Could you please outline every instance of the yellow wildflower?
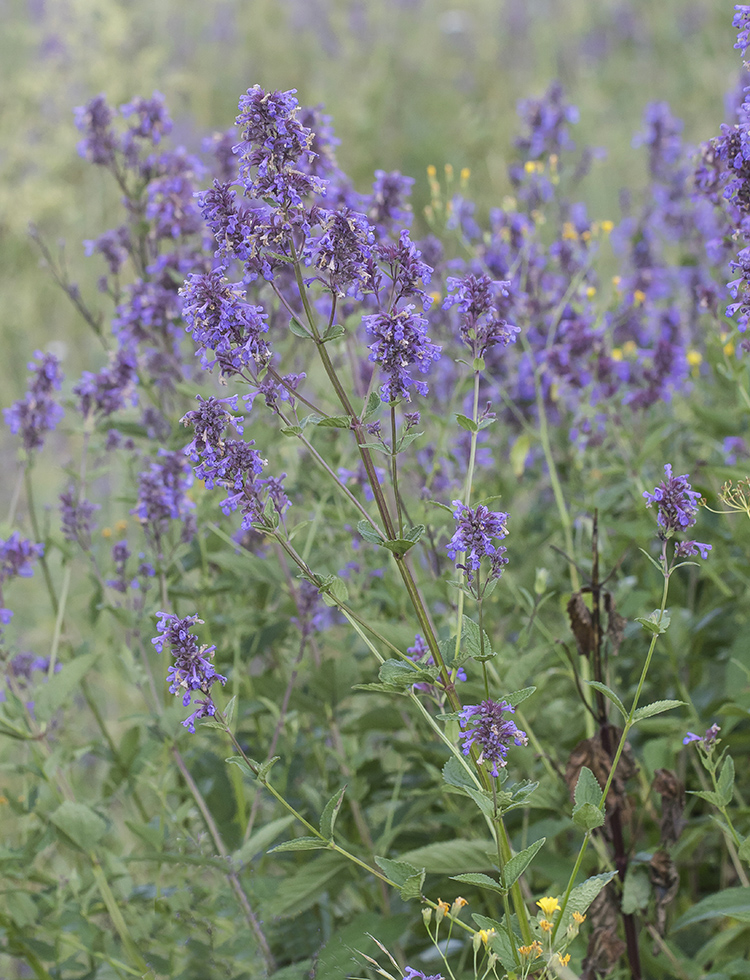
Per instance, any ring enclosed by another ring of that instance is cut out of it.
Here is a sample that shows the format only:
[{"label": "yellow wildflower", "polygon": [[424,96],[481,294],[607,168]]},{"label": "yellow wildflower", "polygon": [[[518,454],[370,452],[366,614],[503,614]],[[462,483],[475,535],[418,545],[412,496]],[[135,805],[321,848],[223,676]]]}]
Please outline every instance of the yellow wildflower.
[{"label": "yellow wildflower", "polygon": [[457,914],[460,909],[467,905],[468,905],[468,901],[459,895],[454,901],[452,907],[452,914]]},{"label": "yellow wildflower", "polygon": [[701,364],[703,359],[701,353],[695,350],[688,350],[686,357],[688,363],[691,367],[695,367]]},{"label": "yellow wildflower", "polygon": [[646,294],[642,290],[636,289],[633,293],[633,302],[636,307],[642,305],[646,298]]},{"label": "yellow wildflower", "polygon": [[106,540],[112,536],[112,529],[108,527],[106,527],[102,529],[101,534]]},{"label": "yellow wildflower", "polygon": [[551,932],[553,928],[553,923],[545,918],[540,920],[539,923],[540,928],[545,932]]},{"label": "yellow wildflower", "polygon": [[486,946],[491,938],[496,934],[496,930],[494,928],[489,930],[479,930],[479,934],[482,941]]},{"label": "yellow wildflower", "polygon": [[575,922],[580,925],[585,921],[586,915],[581,913],[577,911],[572,912],[572,917]]},{"label": "yellow wildflower", "polygon": [[588,286],[586,290],[586,296],[590,299],[596,296],[597,291],[596,287],[592,286]]},{"label": "yellow wildflower", "polygon": [[570,954],[563,955],[558,952],[557,957],[560,965],[565,966],[569,963],[571,958]]},{"label": "yellow wildflower", "polygon": [[[607,219],[603,219],[600,224],[601,228],[606,234],[608,234],[613,230],[614,226],[614,221]],[[619,277],[614,277],[617,278],[619,281]]]},{"label": "yellow wildflower", "polygon": [[432,179],[436,177],[436,168],[433,164],[427,165],[427,176]]},{"label": "yellow wildflower", "polygon": [[549,897],[543,897],[536,903],[542,911],[546,917],[550,917],[561,908],[557,898]]}]

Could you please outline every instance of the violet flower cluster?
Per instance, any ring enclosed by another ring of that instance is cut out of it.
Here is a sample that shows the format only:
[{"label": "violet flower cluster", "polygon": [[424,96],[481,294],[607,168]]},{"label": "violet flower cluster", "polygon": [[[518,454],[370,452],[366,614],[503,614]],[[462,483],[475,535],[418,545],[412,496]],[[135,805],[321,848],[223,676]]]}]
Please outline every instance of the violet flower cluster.
[{"label": "violet flower cluster", "polygon": [[[414,645],[406,648],[409,658],[417,664],[427,667],[434,666],[435,662],[426,642],[421,634],[416,634]],[[424,682],[419,682],[413,685],[414,690],[434,696],[438,696],[438,686]],[[464,682],[468,679],[463,667],[459,667],[456,672],[456,681]],[[442,679],[439,675],[436,682],[442,689]]]},{"label": "violet flower cluster", "polygon": [[[489,559],[488,582],[500,577],[508,560],[505,556],[506,547],[494,544],[492,538],[505,538],[508,533],[507,525],[508,513],[492,512],[484,504],[472,508],[458,500],[452,502],[454,508],[453,515],[456,524],[454,533],[447,547],[448,556],[454,560],[456,568],[465,571],[469,586],[473,586],[475,573],[479,570],[483,559]],[[465,553],[464,562],[455,562],[457,555]]]},{"label": "violet flower cluster", "polygon": [[195,722],[201,718],[215,716],[216,708],[211,695],[211,689],[218,680],[224,686],[227,678],[217,673],[211,661],[216,646],[201,646],[192,631],[195,626],[203,622],[195,614],[179,619],[175,614],[159,612],[157,626],[159,633],[151,642],[160,654],[167,645],[175,661],[169,668],[167,674],[170,693],[177,695],[182,692],[182,703],[186,708],[198,691],[204,697],[196,697],[194,703],[198,707],[182,723],[191,733],[195,733]]},{"label": "violet flower cluster", "polygon": [[[644,490],[643,495],[648,507],[657,504],[657,524],[660,529],[660,536],[665,540],[676,533],[683,532],[695,524],[701,494],[691,489],[687,474],[674,477],[671,464],[665,464],[665,480],[651,493]],[[699,555],[705,560],[713,546],[692,540],[676,542],[675,557],[681,558]]]},{"label": "violet flower cluster", "polygon": [[721,729],[715,722],[707,730],[703,736],[698,735],[692,732],[687,732],[682,744],[687,745],[692,743],[696,743],[707,753],[711,752],[717,743],[718,735]]},{"label": "violet flower cluster", "polygon": [[487,764],[492,775],[498,777],[500,769],[507,765],[507,755],[511,743],[520,746],[529,744],[526,733],[517,728],[512,719],[503,717],[505,713],[513,713],[516,709],[506,701],[487,699],[480,704],[465,706],[459,714],[460,725],[464,731],[462,749],[464,755],[468,755],[475,743],[479,748],[478,764]]},{"label": "violet flower cluster", "polygon": [[26,539],[21,538],[18,532],[14,531],[7,539],[0,539],[0,636],[2,636],[2,626],[7,625],[14,614],[4,603],[4,587],[9,580],[16,577],[29,577],[33,574],[32,561],[44,555],[44,546],[40,543],[34,543]]},{"label": "violet flower cluster", "polygon": [[29,453],[42,447],[45,435],[56,428],[64,413],[62,408],[52,396],[52,392],[60,389],[63,378],[58,359],[52,354],[35,351],[37,362],[31,361],[28,365],[31,376],[26,394],[23,398],[4,410],[5,420],[13,434],[20,434],[24,448]]}]

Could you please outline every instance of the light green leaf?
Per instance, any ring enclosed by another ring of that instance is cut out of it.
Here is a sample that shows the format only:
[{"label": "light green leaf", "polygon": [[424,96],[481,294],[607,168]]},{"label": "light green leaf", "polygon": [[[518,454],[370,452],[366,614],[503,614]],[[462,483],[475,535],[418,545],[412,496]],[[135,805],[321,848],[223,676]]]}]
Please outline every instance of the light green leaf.
[{"label": "light green leaf", "polygon": [[317,422],[317,427],[331,427],[343,429],[350,429],[352,420],[350,416],[330,416],[319,419],[321,420]]},{"label": "light green leaf", "polygon": [[670,625],[671,617],[667,612],[661,613],[661,610],[655,610],[646,618],[636,618],[635,621],[643,625],[646,630],[653,634],[664,634]]},{"label": "light green leaf", "polygon": [[602,790],[598,781],[591,770],[585,766],[581,768],[574,792],[575,811],[586,803],[592,804],[598,807],[602,794]]},{"label": "light green leaf", "polygon": [[53,675],[39,690],[35,700],[34,713],[37,720],[43,723],[49,721],[54,713],[65,703],[71,694],[79,688],[81,680],[91,671],[99,657],[101,653],[80,654],[63,666],[61,670]]},{"label": "light green leaf", "polygon": [[50,816],[51,822],[82,850],[88,852],[103,837],[107,830],[107,824],[101,817],[86,805],[66,799]]},{"label": "light green leaf", "polygon": [[308,329],[296,318],[292,316],[289,326],[292,333],[296,336],[302,338],[310,339],[311,335]]},{"label": "light green leaf", "polygon": [[384,542],[385,537],[381,532],[366,521],[362,520],[358,522],[357,529],[361,536],[369,543],[376,545],[380,545]]},{"label": "light green leaf", "polygon": [[462,414],[456,413],[455,417],[460,427],[472,433],[478,432],[478,426],[473,420]]},{"label": "light green leaf", "polygon": [[588,832],[604,824],[605,818],[603,813],[596,805],[586,802],[574,810],[572,818],[575,825],[585,832]]},{"label": "light green leaf", "polygon": [[277,836],[285,830],[295,819],[293,815],[289,814],[267,823],[249,837],[246,842],[236,851],[232,855],[233,864],[245,865],[258,855],[265,853],[269,846]]},{"label": "light green leaf", "polygon": [[495,844],[491,839],[481,840],[466,840],[457,838],[452,840],[433,843],[402,854],[400,859],[416,867],[423,867],[427,873],[449,875],[469,871],[481,871],[491,867]]},{"label": "light green leaf", "polygon": [[504,868],[504,878],[507,889],[511,887],[525,871],[546,841],[546,838],[542,837],[528,847],[509,859]]},{"label": "light green leaf", "polygon": [[312,836],[305,836],[284,842],[270,849],[269,853],[273,853],[289,851],[295,851],[319,849],[325,849],[327,846],[326,842]]},{"label": "light green leaf", "polygon": [[624,719],[627,719],[628,713],[625,708],[620,699],[608,686],[598,681],[588,680],[584,682],[596,690],[601,692],[606,697],[618,708]]},{"label": "light green leaf", "polygon": [[627,915],[632,914],[639,910],[647,908],[650,899],[651,887],[647,870],[641,866],[631,864],[627,871],[623,888],[622,905],[622,912]]},{"label": "light green leaf", "polygon": [[477,873],[471,873],[467,874],[462,874],[451,876],[452,880],[473,885],[503,894],[507,891],[499,882],[485,874]]},{"label": "light green leaf", "polygon": [[717,790],[723,801],[722,805],[726,806],[731,802],[733,795],[735,772],[734,762],[731,756],[727,755],[721,769],[717,784]]},{"label": "light green leaf", "polygon": [[660,700],[644,706],[637,709],[633,717],[634,724],[642,720],[672,709],[685,705],[685,701],[675,700]]},{"label": "light green leaf", "polygon": [[704,920],[718,918],[725,916],[735,918],[745,922],[750,922],[750,887],[726,888],[700,901],[676,920],[672,927],[673,931],[679,930]]},{"label": "light green leaf", "polygon": [[347,787],[344,786],[332,796],[326,805],[321,815],[320,822],[320,831],[326,839],[332,840],[335,822],[342,804],[345,792]]},{"label": "light green leaf", "polygon": [[591,904],[603,888],[618,874],[615,870],[591,877],[573,889],[558,928],[558,934],[564,935],[567,928],[572,922],[573,913],[585,914]]},{"label": "light green leaf", "polygon": [[537,689],[534,685],[511,693],[503,698],[503,699],[513,707],[516,707],[534,694]]}]

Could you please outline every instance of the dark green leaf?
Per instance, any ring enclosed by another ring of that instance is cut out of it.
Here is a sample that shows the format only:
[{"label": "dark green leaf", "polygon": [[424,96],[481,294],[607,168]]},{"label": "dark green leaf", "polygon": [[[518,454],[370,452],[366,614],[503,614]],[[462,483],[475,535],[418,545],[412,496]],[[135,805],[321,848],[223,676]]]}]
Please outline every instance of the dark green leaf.
[{"label": "dark green leaf", "polygon": [[581,769],[574,792],[574,799],[576,808],[586,803],[590,803],[598,807],[602,794],[602,789],[592,771],[584,765]]},{"label": "dark green leaf", "polygon": [[344,335],[345,335],[346,331],[344,327],[340,324],[334,323],[327,328],[322,338],[323,343],[327,343]]},{"label": "dark green leaf", "polygon": [[379,529],[375,528],[365,520],[360,520],[357,525],[358,532],[367,542],[376,545],[381,545],[385,540],[385,536]]},{"label": "dark green leaf", "polygon": [[478,426],[473,420],[462,414],[457,413],[455,417],[460,427],[472,433],[478,432]]},{"label": "dark green leaf", "polygon": [[644,706],[637,709],[633,717],[633,723],[640,721],[671,709],[685,705],[685,702],[677,700],[660,700]]},{"label": "dark green leaf", "polygon": [[586,913],[589,907],[602,889],[618,874],[615,870],[591,877],[573,889],[558,928],[558,935],[564,935],[568,927],[573,921],[573,912],[577,912],[582,915]]},{"label": "dark green leaf", "polygon": [[273,853],[287,851],[296,851],[305,850],[324,849],[328,846],[325,841],[321,841],[318,837],[304,836],[281,843],[270,850],[269,853]]},{"label": "dark green leaf", "polygon": [[627,719],[628,713],[618,696],[606,685],[598,681],[593,681],[589,680],[584,682],[603,694],[618,708],[624,719]]},{"label": "dark green leaf", "polygon": [[503,698],[503,699],[513,707],[516,707],[534,694],[537,689],[534,685],[511,693]]},{"label": "dark green leaf", "polygon": [[621,907],[623,914],[630,915],[639,910],[647,908],[651,892],[651,887],[648,872],[644,867],[631,864],[627,871],[623,888],[622,903]]},{"label": "dark green leaf", "polygon": [[335,822],[342,804],[346,789],[345,785],[328,801],[322,813],[320,820],[320,831],[326,839],[332,840]]},{"label": "dark green leaf", "polygon": [[722,798],[723,802],[722,806],[727,806],[731,801],[733,796],[735,773],[735,769],[733,760],[731,756],[727,755],[721,769],[717,784],[717,791]]},{"label": "dark green leaf", "polygon": [[525,871],[537,853],[547,840],[543,837],[508,860],[504,869],[504,878],[505,884],[508,889],[516,882]]},{"label": "dark green leaf", "polygon": [[723,888],[724,889],[700,901],[688,910],[673,923],[672,927],[673,931],[679,930],[705,920],[726,916],[736,918],[744,922],[750,922],[750,887]]},{"label": "dark green leaf", "polygon": [[292,316],[289,326],[292,333],[296,336],[302,338],[310,339],[311,337],[310,331],[296,318]]},{"label": "dark green leaf", "polygon": [[451,876],[453,880],[463,883],[471,884],[481,888],[484,888],[498,893],[503,894],[507,891],[501,884],[492,878],[485,874],[477,873],[470,873],[468,874],[462,874]]}]

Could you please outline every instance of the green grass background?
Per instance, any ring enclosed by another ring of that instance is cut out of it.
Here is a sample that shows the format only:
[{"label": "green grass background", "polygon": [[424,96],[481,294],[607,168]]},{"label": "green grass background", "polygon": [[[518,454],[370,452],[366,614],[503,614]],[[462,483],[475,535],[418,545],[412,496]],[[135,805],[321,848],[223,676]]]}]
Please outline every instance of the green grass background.
[{"label": "green grass background", "polygon": [[739,80],[740,53],[733,50],[732,5],[711,0],[459,0],[116,0],[4,0],[0,38],[0,318],[2,403],[8,404],[25,390],[25,365],[36,346],[63,353],[68,376],[100,365],[102,354],[46,272],[26,229],[34,221],[52,246],[64,241],[68,269],[94,307],[103,302],[95,287],[100,264],[84,257],[82,242],[119,221],[117,194],[104,175],[77,157],[73,109],[100,91],[116,104],[158,88],[167,97],[178,141],[197,150],[201,134],[232,125],[239,94],[256,82],[267,88],[297,88],[302,103],[325,104],[340,138],[339,161],[363,189],[376,168],[397,169],[416,177],[415,211],[427,201],[426,165],[472,168],[471,192],[484,210],[507,193],[506,167],[511,154],[518,98],[539,94],[558,77],[582,113],[575,140],[607,149],[589,181],[586,193],[595,216],[617,218],[619,188],[644,184],[643,155],[630,146],[647,101],[666,98],[685,123],[685,138],[695,143],[714,135],[725,115],[724,94]]}]

